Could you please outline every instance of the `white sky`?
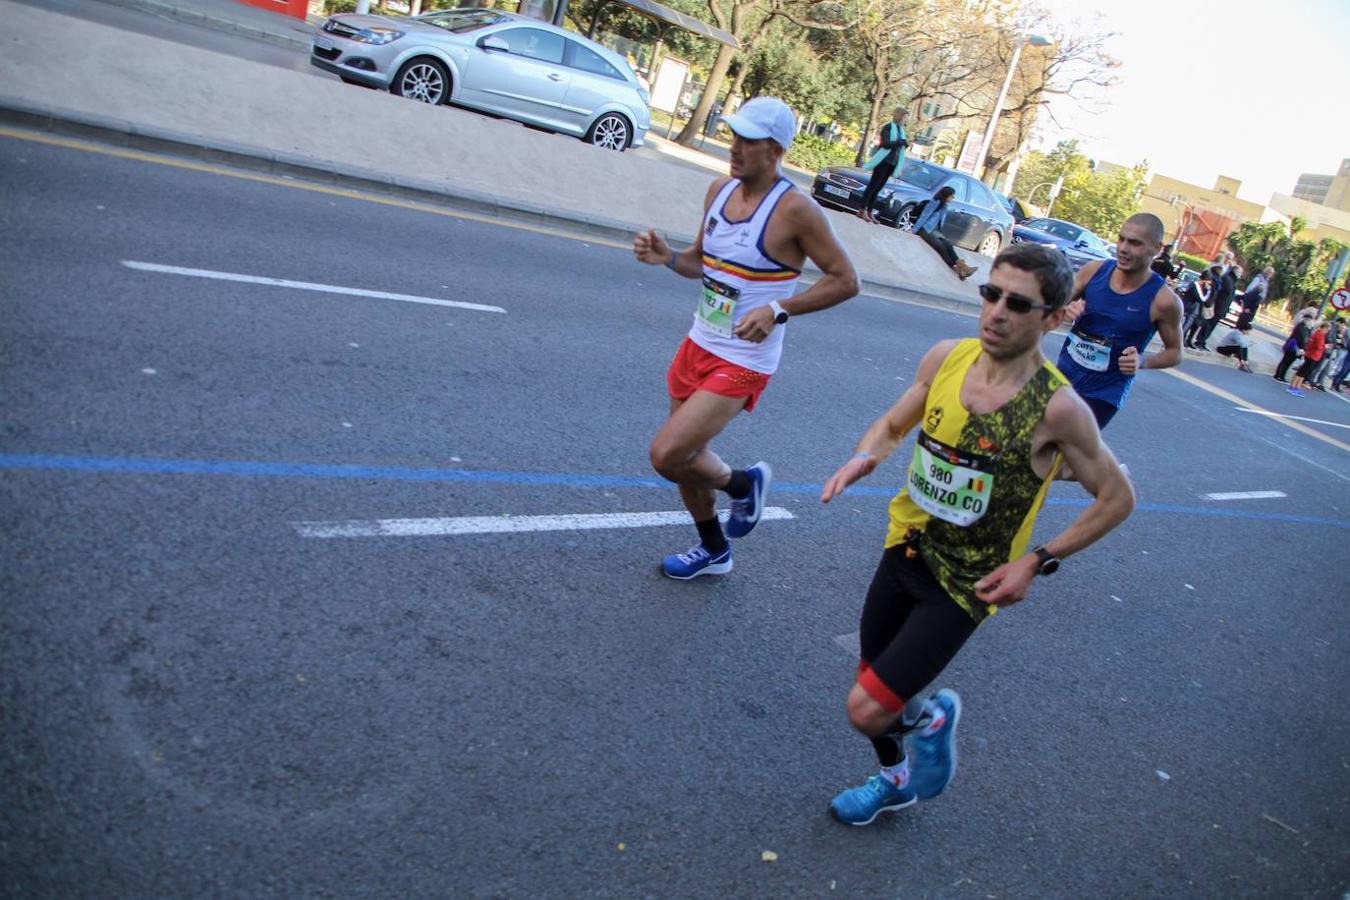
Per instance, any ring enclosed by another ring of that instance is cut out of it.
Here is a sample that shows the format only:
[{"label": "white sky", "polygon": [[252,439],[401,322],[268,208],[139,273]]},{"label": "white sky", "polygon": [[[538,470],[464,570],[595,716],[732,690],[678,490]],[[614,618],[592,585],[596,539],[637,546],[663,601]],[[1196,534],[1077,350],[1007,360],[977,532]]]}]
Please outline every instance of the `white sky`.
[{"label": "white sky", "polygon": [[1240,197],[1266,205],[1274,192],[1289,194],[1301,172],[1334,174],[1343,158],[1350,157],[1350,0],[1291,0],[1257,3],[1246,0],[1217,3],[1201,0],[1037,0],[1058,19],[1117,34],[1106,46],[1109,53],[1121,61],[1118,84],[1103,95],[1104,111],[1093,114],[1071,100],[1057,99],[1051,106],[1064,131],[1046,122],[1039,143],[1050,146],[1063,137],[1078,137],[1088,156],[1130,166],[1146,158],[1151,171],[1210,188],[1220,173],[1241,180]]}]

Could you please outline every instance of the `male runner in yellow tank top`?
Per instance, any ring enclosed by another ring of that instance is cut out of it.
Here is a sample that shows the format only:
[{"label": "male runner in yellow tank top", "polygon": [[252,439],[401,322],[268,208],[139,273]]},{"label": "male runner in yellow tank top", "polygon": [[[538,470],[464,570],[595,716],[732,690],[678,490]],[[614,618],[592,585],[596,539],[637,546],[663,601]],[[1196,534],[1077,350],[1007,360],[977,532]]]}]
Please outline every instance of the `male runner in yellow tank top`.
[{"label": "male runner in yellow tank top", "polygon": [[[866,826],[882,811],[897,809],[940,794],[956,770],[955,729],[960,713],[960,697],[945,688],[929,701],[919,696],[987,616],[1024,598],[1034,577],[1053,574],[1060,560],[1098,540],[1127,517],[1134,507],[1133,489],[1101,438],[1091,410],[1041,352],[1041,337],[1061,324],[1074,279],[1062,253],[1044,246],[1025,243],[1009,247],[996,258],[982,296],[979,338],[938,342],[922,359],[914,384],[863,436],[854,455],[825,484],[821,498],[826,503],[876,468],[917,425],[920,430],[902,491],[892,500],[884,553],[866,598],[861,619],[859,672],[846,704],[850,723],[873,743],[882,771],[859,787],[843,791],[831,802],[831,814],[844,823]],[[1028,552],[1032,526],[1060,464],[1067,463],[1095,499],[1066,530]],[[915,764],[911,774],[902,739],[912,729]]]}]

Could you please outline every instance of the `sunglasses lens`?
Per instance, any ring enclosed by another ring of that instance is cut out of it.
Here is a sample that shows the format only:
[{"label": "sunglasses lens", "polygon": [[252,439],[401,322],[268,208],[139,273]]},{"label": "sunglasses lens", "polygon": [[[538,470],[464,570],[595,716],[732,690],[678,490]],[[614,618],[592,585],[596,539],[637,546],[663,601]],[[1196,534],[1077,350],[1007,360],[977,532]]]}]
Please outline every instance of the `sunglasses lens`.
[{"label": "sunglasses lens", "polygon": [[1024,314],[1031,311],[1033,304],[1025,298],[1012,294],[1007,293],[1002,289],[986,283],[979,287],[979,292],[983,300],[990,303],[996,303],[1003,298],[1007,307],[1013,313]]}]

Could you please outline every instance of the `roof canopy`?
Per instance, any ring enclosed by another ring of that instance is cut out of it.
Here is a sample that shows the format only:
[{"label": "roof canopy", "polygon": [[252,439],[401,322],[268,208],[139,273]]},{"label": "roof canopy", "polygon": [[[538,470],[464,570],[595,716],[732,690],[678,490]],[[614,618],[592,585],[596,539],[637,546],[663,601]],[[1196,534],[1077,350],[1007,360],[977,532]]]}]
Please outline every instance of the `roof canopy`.
[{"label": "roof canopy", "polygon": [[674,26],[740,50],[740,43],[733,35],[688,15],[651,0],[606,0],[597,7],[590,31],[592,36],[599,18],[600,12],[607,3],[617,3],[668,26]]}]

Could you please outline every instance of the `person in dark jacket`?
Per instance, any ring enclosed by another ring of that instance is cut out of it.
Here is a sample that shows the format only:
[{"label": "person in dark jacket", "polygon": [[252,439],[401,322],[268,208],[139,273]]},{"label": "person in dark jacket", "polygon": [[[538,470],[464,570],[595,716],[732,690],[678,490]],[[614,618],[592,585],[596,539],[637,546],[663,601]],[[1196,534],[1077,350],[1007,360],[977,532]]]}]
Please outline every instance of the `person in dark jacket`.
[{"label": "person in dark jacket", "polygon": [[1304,361],[1288,388],[1290,394],[1300,397],[1305,396],[1302,389],[1308,383],[1319,364],[1325,352],[1326,338],[1330,323],[1326,321],[1319,321],[1311,332],[1305,346],[1305,356]]},{"label": "person in dark jacket", "polygon": [[1234,265],[1223,268],[1215,282],[1212,294],[1214,315],[1208,322],[1205,330],[1198,343],[1198,349],[1209,350],[1207,343],[1213,331],[1228,312],[1235,296],[1237,281],[1241,274],[1241,267]]},{"label": "person in dark jacket", "polygon": [[908,115],[906,108],[897,106],[893,111],[892,121],[883,126],[879,135],[879,145],[864,166],[871,171],[871,176],[863,197],[858,216],[871,223],[877,222],[872,207],[879,192],[893,174],[898,171],[905,159],[905,148],[908,144],[904,123]]},{"label": "person in dark jacket", "polygon": [[1290,367],[1302,351],[1306,344],[1311,331],[1311,322],[1316,316],[1316,308],[1308,307],[1297,314],[1294,326],[1283,347],[1283,357],[1273,376],[1274,379],[1283,383]]},{"label": "person in dark jacket", "polygon": [[1267,266],[1263,271],[1258,273],[1252,277],[1241,297],[1243,311],[1236,322],[1239,327],[1245,322],[1249,323],[1253,322],[1256,314],[1261,306],[1266,302],[1269,289],[1270,278],[1274,276],[1274,267]]},{"label": "person in dark jacket", "polygon": [[961,260],[956,253],[955,248],[945,236],[943,230],[949,202],[955,195],[955,189],[950,185],[945,185],[937,191],[933,197],[924,203],[912,230],[940,255],[946,264],[955,271],[963,281],[978,270]]},{"label": "person in dark jacket", "polygon": [[1171,255],[1174,245],[1170,243],[1165,245],[1161,252],[1153,261],[1151,265],[1152,270],[1157,273],[1165,279],[1174,279],[1178,273],[1178,267],[1174,263]]},{"label": "person in dark jacket", "polygon": [[1205,271],[1182,292],[1183,310],[1183,323],[1184,347],[1196,349],[1195,339],[1207,322],[1205,315],[1206,309],[1211,306],[1212,277],[1210,271]]}]

